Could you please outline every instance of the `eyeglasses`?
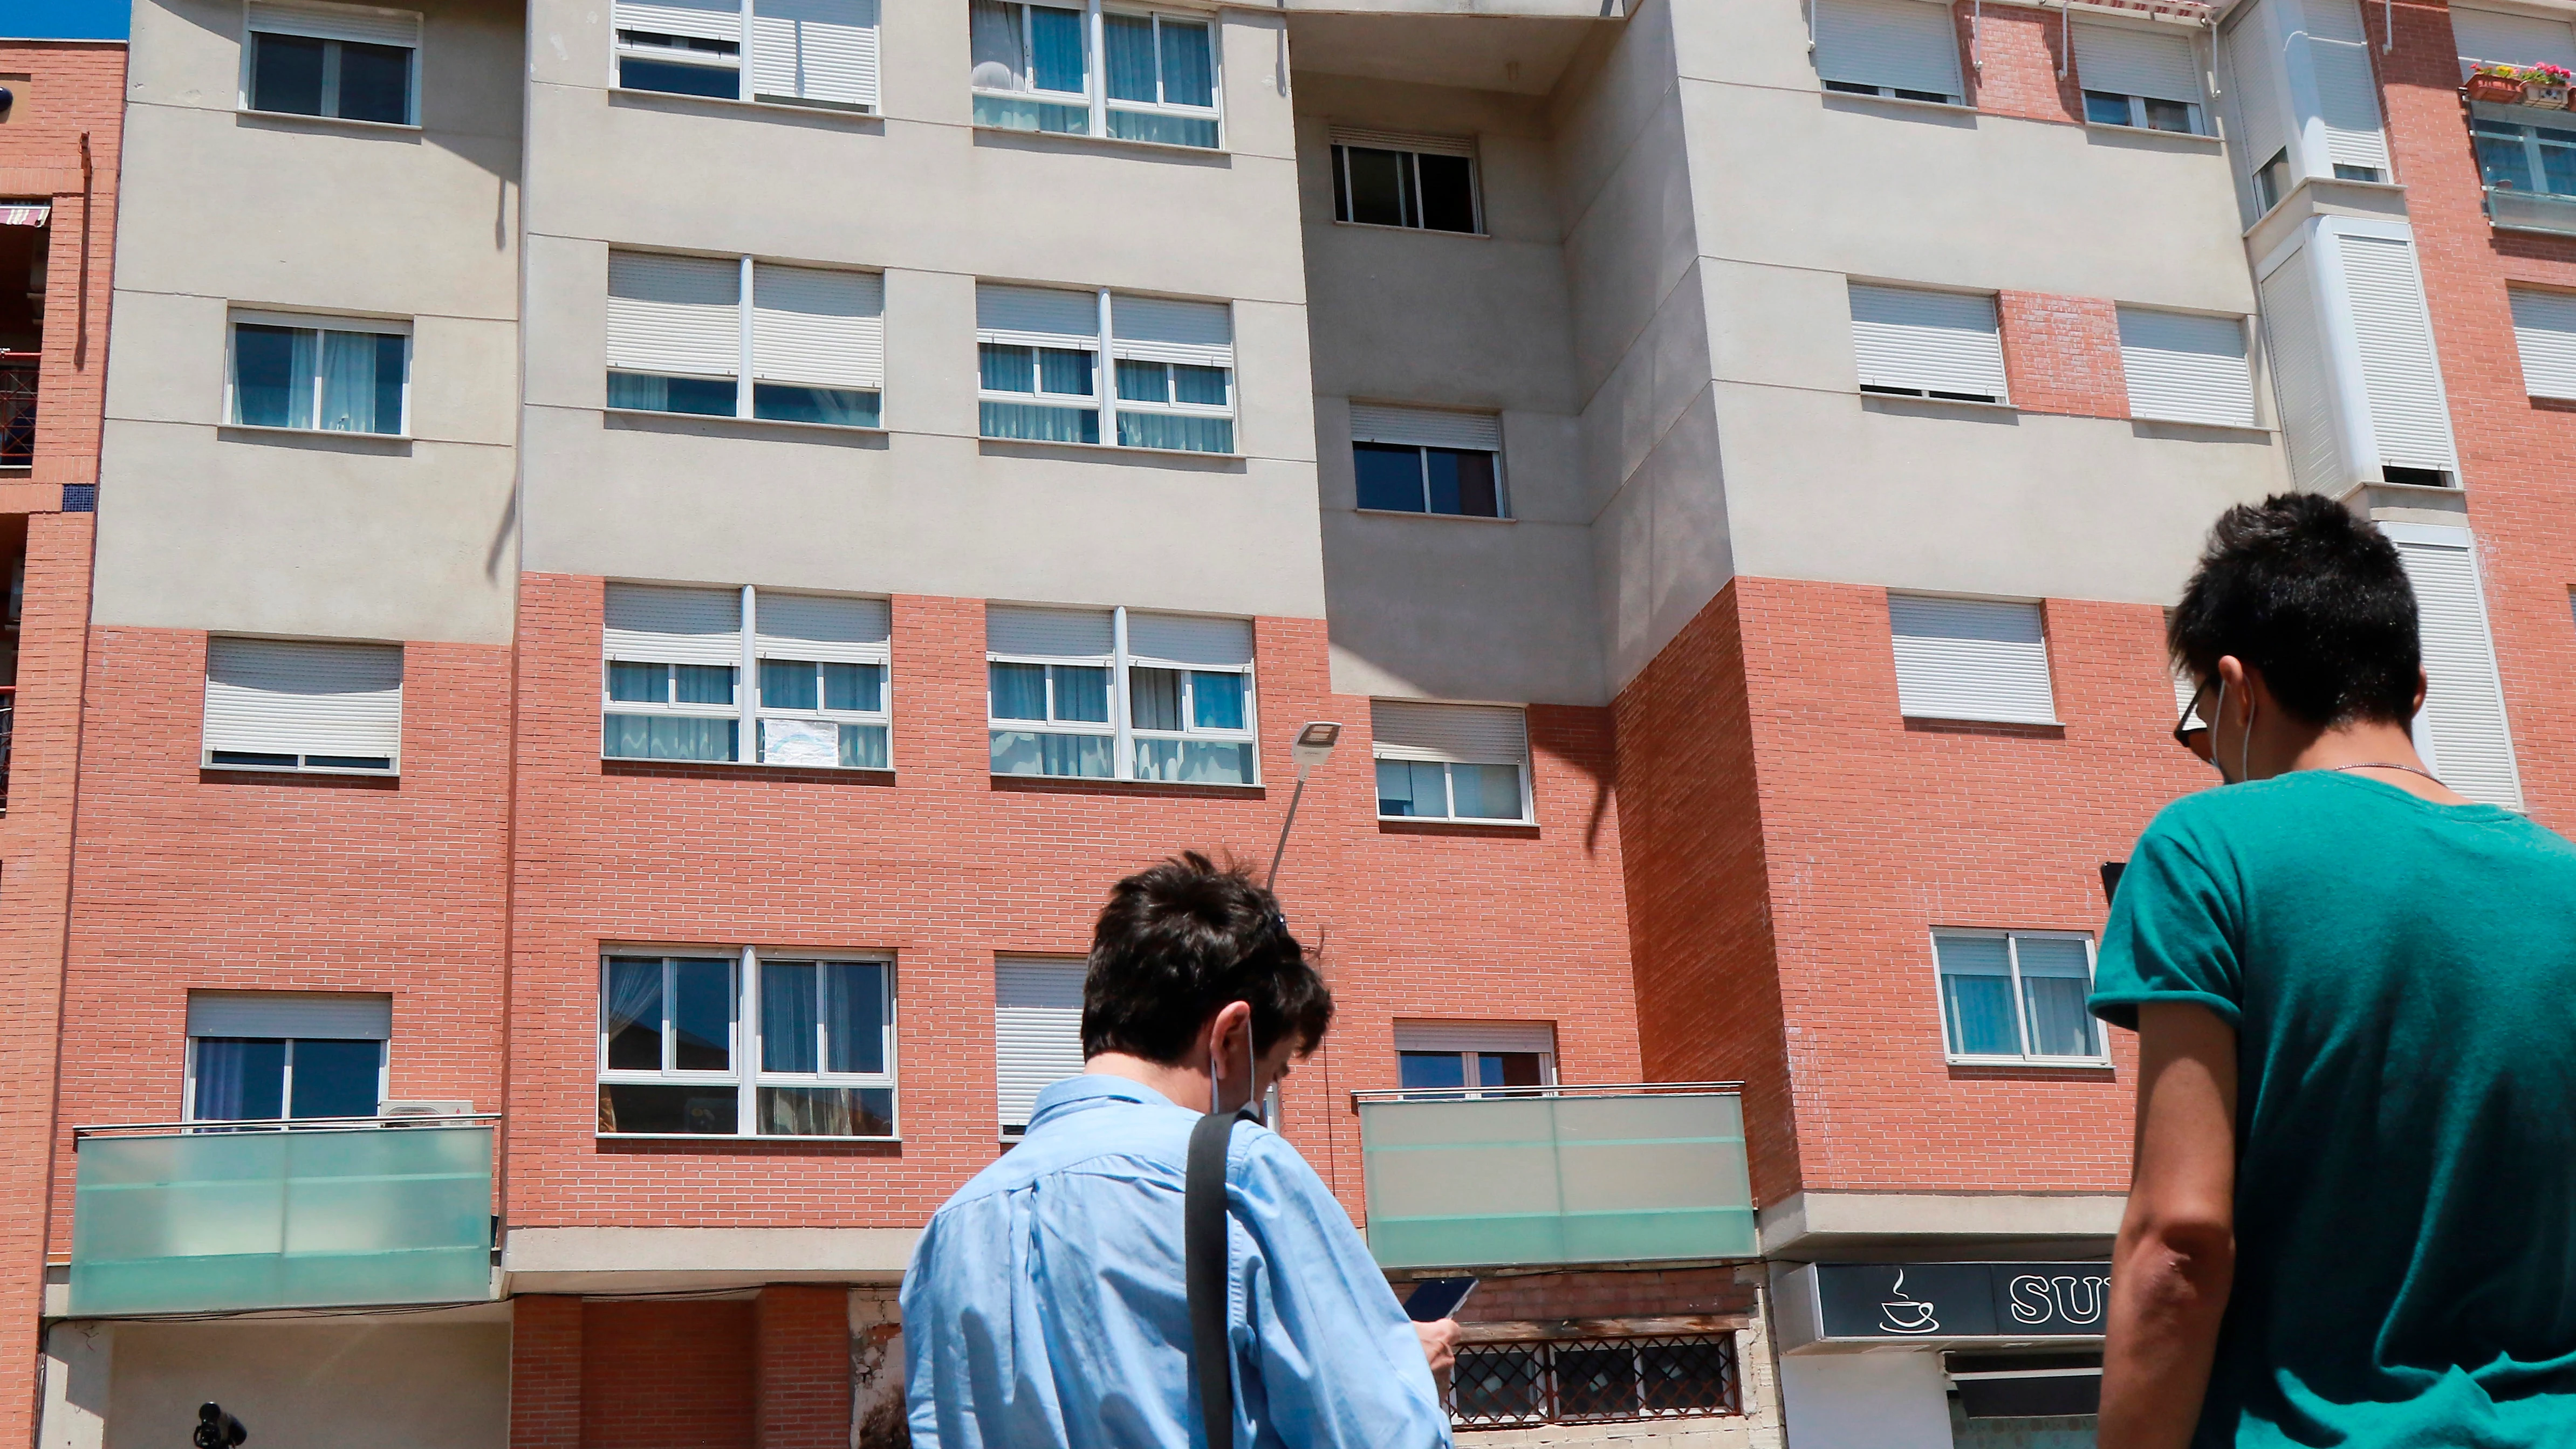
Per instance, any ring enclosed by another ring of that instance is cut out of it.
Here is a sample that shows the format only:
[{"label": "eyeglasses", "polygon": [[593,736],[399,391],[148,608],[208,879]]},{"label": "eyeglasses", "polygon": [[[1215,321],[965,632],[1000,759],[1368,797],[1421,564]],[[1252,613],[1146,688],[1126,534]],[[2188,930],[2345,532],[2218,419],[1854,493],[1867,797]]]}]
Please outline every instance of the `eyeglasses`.
[{"label": "eyeglasses", "polygon": [[2210,727],[2199,714],[2199,707],[2209,687],[2203,683],[2194,693],[2171,733],[2175,741],[2205,763],[2210,762],[2213,756]]}]

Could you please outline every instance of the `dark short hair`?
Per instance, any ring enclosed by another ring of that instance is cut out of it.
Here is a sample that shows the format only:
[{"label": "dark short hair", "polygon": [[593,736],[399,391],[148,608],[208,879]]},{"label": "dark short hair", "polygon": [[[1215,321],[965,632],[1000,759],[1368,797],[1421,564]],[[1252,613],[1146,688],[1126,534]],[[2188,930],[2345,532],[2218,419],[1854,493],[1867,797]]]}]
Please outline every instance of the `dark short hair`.
[{"label": "dark short hair", "polygon": [[1219,866],[1198,852],[1186,852],[1119,881],[1098,919],[1085,982],[1082,1034],[1086,1057],[1116,1050],[1168,1065],[1182,1059],[1200,1028],[1224,1006],[1238,1000],[1249,1003],[1255,1051],[1264,1052],[1284,1036],[1293,1036],[1302,1055],[1320,1043],[1334,1012],[1330,991],[1281,916],[1275,898],[1238,865]]},{"label": "dark short hair", "polygon": [[2223,512],[2167,629],[2173,661],[2202,685],[2215,679],[2218,659],[2231,654],[2259,672],[2280,705],[2307,723],[2324,728],[2356,721],[2407,723],[2412,713],[2421,659],[2416,598],[2396,548],[2376,527],[2329,498],[2314,493],[2285,493]]}]

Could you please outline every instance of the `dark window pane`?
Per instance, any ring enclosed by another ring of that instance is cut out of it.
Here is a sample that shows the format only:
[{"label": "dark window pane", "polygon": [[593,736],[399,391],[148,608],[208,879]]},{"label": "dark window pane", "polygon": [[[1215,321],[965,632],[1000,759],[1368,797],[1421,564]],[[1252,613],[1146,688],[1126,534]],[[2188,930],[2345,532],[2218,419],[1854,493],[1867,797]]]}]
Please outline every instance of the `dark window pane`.
[{"label": "dark window pane", "polygon": [[279,427],[302,427],[310,421],[296,405],[299,397],[309,397],[309,381],[299,389],[294,362],[298,329],[244,323],[234,328],[236,421],[245,425]]},{"label": "dark window pane", "polygon": [[1396,226],[1411,224],[1410,154],[1347,146],[1349,221]]},{"label": "dark window pane", "polygon": [[885,665],[827,663],[823,665],[824,708],[836,710],[879,711],[884,708]]},{"label": "dark window pane", "polygon": [[761,1068],[771,1072],[809,1073],[818,1069],[817,985],[815,964],[763,961],[760,967],[760,1012]]},{"label": "dark window pane", "polygon": [[1431,448],[1425,450],[1429,511],[1436,514],[1458,515],[1465,511],[1462,507],[1461,480],[1461,461],[1471,455],[1449,449]]},{"label": "dark window pane", "polygon": [[736,1135],[739,1111],[734,1087],[719,1085],[601,1084],[599,1091],[598,1130],[603,1133],[642,1133],[700,1135]]},{"label": "dark window pane", "polygon": [[1448,1052],[1400,1052],[1400,1085],[1407,1089],[1461,1088],[1466,1085],[1463,1054]]},{"label": "dark window pane", "polygon": [[1045,665],[995,662],[989,665],[992,718],[1042,721],[1046,718]]},{"label": "dark window pane", "polygon": [[1111,671],[1104,666],[1050,666],[1054,684],[1054,720],[1106,724],[1110,719],[1108,699]]},{"label": "dark window pane", "polygon": [[1331,166],[1333,186],[1335,215],[1337,220],[1347,221],[1351,219],[1349,198],[1345,172],[1346,160],[1344,147],[1337,145],[1331,148]]},{"label": "dark window pane", "polygon": [[1472,164],[1468,157],[1424,155],[1418,157],[1420,180],[1420,224],[1427,229],[1473,234],[1477,229],[1471,175]]},{"label": "dark window pane", "polygon": [[720,1071],[729,1069],[733,995],[731,962],[723,959],[684,959],[675,963],[672,1019],[675,1037],[674,1068],[684,1071]]},{"label": "dark window pane", "polygon": [[618,702],[667,703],[668,667],[662,664],[613,661],[608,664],[608,692],[611,699]]},{"label": "dark window pane", "polygon": [[1735,1411],[1731,1349],[1723,1339],[1706,1339],[1641,1345],[1637,1350],[1645,1409],[1658,1413],[1721,1413]]},{"label": "dark window pane", "polygon": [[758,1094],[757,1129],[761,1135],[879,1137],[893,1135],[891,1091],[885,1088],[791,1087],[761,1087]]},{"label": "dark window pane", "polygon": [[322,114],[324,55],[326,42],[318,39],[254,32],[252,109],[317,116]]},{"label": "dark window pane", "polygon": [[1456,455],[1459,506],[1458,511],[1462,516],[1485,517],[1501,517],[1494,455],[1482,452],[1462,452]]},{"label": "dark window pane", "polygon": [[2159,131],[2189,133],[2193,130],[2189,105],[2184,103],[2149,98],[2142,101],[2148,127]]},{"label": "dark window pane", "polygon": [[737,385],[731,380],[713,380],[611,372],[608,378],[608,407],[713,416],[735,416],[738,406]]},{"label": "dark window pane", "polygon": [[328,755],[315,754],[303,757],[306,768],[319,769],[390,770],[392,765],[391,757]]},{"label": "dark window pane", "polygon": [[1479,1087],[1535,1087],[1545,1085],[1541,1078],[1540,1055],[1536,1053],[1514,1052],[1484,1052],[1478,1054]]},{"label": "dark window pane", "polygon": [[754,382],[754,417],[766,420],[818,423],[840,426],[874,428],[880,423],[880,394],[874,391],[820,388],[796,385]]},{"label": "dark window pane", "polygon": [[1115,363],[1117,396],[1122,400],[1155,403],[1171,402],[1167,364],[1158,362],[1143,362],[1121,359]]},{"label": "dark window pane", "polygon": [[1040,392],[1079,396],[1095,395],[1093,376],[1094,353],[1086,350],[1060,349],[1040,349],[1038,359]]},{"label": "dark window pane", "polygon": [[382,1043],[370,1041],[299,1039],[294,1043],[292,1063],[292,1100],[289,1115],[297,1118],[374,1116],[378,1109]]},{"label": "dark window pane", "polygon": [[2127,126],[2131,123],[2129,96],[2123,94],[2088,91],[2084,93],[2086,121],[2098,124]]},{"label": "dark window pane", "polygon": [[983,390],[1022,393],[1034,392],[1036,381],[1035,354],[1032,348],[989,343],[979,344],[980,380]]},{"label": "dark window pane", "polygon": [[1880,88],[1874,85],[1832,80],[1827,80],[1823,84],[1825,90],[1832,92],[1867,95],[1876,95],[1880,93]]},{"label": "dark window pane", "polygon": [[409,48],[344,42],[341,46],[337,114],[346,119],[399,124],[410,121],[408,100],[411,53]]},{"label": "dark window pane", "polygon": [[1424,496],[1422,450],[1415,447],[1362,442],[1353,444],[1358,506],[1365,509],[1418,512],[1424,511]]},{"label": "dark window pane", "polygon": [[383,434],[397,434],[406,430],[403,402],[407,339],[401,335],[379,334],[373,339],[375,352],[373,413],[374,431]]},{"label": "dark window pane", "polygon": [[1595,1348],[1558,1347],[1554,1352],[1560,1420],[1633,1417],[1639,1409],[1634,1352],[1625,1345]]},{"label": "dark window pane", "polygon": [[884,967],[878,963],[834,962],[822,964],[822,1018],[826,1040],[823,1070],[838,1073],[871,1074],[884,1072]]},{"label": "dark window pane", "polygon": [[1429,818],[1444,817],[1449,814],[1446,767],[1441,763],[1382,760],[1376,762],[1379,814],[1386,816]]},{"label": "dark window pane", "polygon": [[607,1039],[607,1067],[618,1070],[656,1071],[662,1067],[661,1039],[663,970],[660,960],[613,959],[609,963],[603,1012]]},{"label": "dark window pane", "polygon": [[765,708],[808,710],[817,708],[820,699],[817,670],[814,663],[806,661],[762,660],[760,667],[760,702]]},{"label": "dark window pane", "polygon": [[1458,1352],[1452,1376],[1455,1421],[1463,1425],[1531,1422],[1545,1418],[1543,1351],[1534,1347],[1469,1349]]},{"label": "dark window pane", "polygon": [[628,56],[620,59],[619,82],[623,88],[675,94],[737,100],[740,92],[739,70],[731,68],[689,65]]},{"label": "dark window pane", "polygon": [[211,1121],[273,1120],[284,1116],[283,1092],[286,1042],[278,1039],[200,1038],[196,1044],[196,1084],[193,1119]]},{"label": "dark window pane", "polygon": [[216,750],[211,752],[211,763],[224,766],[293,769],[299,765],[300,757],[292,753],[249,752]]},{"label": "dark window pane", "polygon": [[2474,139],[2485,185],[2521,191],[2533,190],[2527,149],[2520,135],[2499,136],[2479,134]]},{"label": "dark window pane", "polygon": [[1130,670],[1131,714],[1133,726],[1140,729],[1177,731],[1183,728],[1182,709],[1182,672],[1163,668],[1135,667]]}]

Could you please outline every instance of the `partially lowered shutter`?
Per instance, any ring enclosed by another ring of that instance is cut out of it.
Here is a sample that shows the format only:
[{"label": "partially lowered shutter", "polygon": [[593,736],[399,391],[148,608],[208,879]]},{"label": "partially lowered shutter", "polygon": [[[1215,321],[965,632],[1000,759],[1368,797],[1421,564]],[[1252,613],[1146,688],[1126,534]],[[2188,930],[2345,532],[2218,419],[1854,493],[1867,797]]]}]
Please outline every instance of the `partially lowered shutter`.
[{"label": "partially lowered shutter", "polygon": [[2428,697],[2413,726],[2416,743],[2432,771],[2451,789],[2474,801],[2520,810],[2523,804],[2470,531],[2425,525],[2381,524],[2381,530],[2396,544],[2416,597]]},{"label": "partially lowered shutter", "polygon": [[755,97],[794,99],[873,109],[878,101],[879,40],[877,0],[754,0],[749,68]]},{"label": "partially lowered shutter", "polygon": [[1994,300],[1988,296],[1851,283],[1849,293],[1858,379],[1862,386],[1949,393],[2003,400],[2007,392]]},{"label": "partially lowered shutter", "polygon": [[2346,232],[2337,238],[2379,462],[2449,471],[2457,468],[2450,423],[2413,246],[2406,241]]},{"label": "partially lowered shutter", "polygon": [[2281,0],[2259,0],[2255,6],[2245,7],[2224,41],[2232,103],[2243,135],[2237,163],[2249,179],[2288,146],[2282,83],[2283,51],[2272,25],[2272,10]]},{"label": "partially lowered shutter", "polygon": [[2319,118],[2324,124],[2329,162],[2375,170],[2380,180],[2388,180],[2390,166],[2367,36],[2354,0],[2301,0]]},{"label": "partially lowered shutter", "polygon": [[1243,668],[1253,662],[1253,629],[1248,619],[1146,613],[1131,610],[1128,617],[1128,655],[1135,662],[1157,665],[1175,665],[1214,668]]},{"label": "partially lowered shutter", "polygon": [[1907,717],[2038,724],[2056,724],[2041,609],[2038,604],[1938,598],[1891,593],[1889,607],[1901,711]]},{"label": "partially lowered shutter", "polygon": [[1370,703],[1374,758],[1476,764],[1519,765],[1529,760],[1525,711],[1514,707],[1440,704],[1382,699]]},{"label": "partially lowered shutter", "polygon": [[987,649],[991,654],[1106,663],[1114,657],[1114,623],[1111,611],[988,604],[986,611]]},{"label": "partially lowered shutter", "polygon": [[401,646],[230,638],[209,639],[204,717],[204,746],[207,751],[337,757],[398,761],[400,750],[402,655]]},{"label": "partially lowered shutter", "polygon": [[786,593],[759,590],[755,592],[756,652],[761,657],[855,663],[886,663],[889,657],[890,609],[886,600]]},{"label": "partially lowered shutter", "polygon": [[611,251],[607,308],[607,362],[611,368],[732,378],[740,371],[739,262],[732,260]]},{"label": "partially lowered shutter", "polygon": [[1448,137],[1408,133],[1397,133],[1338,126],[1332,126],[1329,132],[1330,144],[1336,146],[1472,158],[1476,152],[1472,138]]},{"label": "partially lowered shutter", "polygon": [[1133,296],[1121,294],[1112,296],[1113,355],[1124,358],[1231,368],[1234,362],[1230,308],[1226,304]]},{"label": "partially lowered shutter", "polygon": [[1393,1029],[1396,1050],[1433,1052],[1534,1053],[1554,1055],[1555,1041],[1552,1024],[1544,1022],[1495,1022],[1397,1021]]},{"label": "partially lowered shutter", "polygon": [[187,1001],[187,1036],[198,1037],[292,1038],[384,1041],[390,1038],[390,996],[377,994],[191,991]]},{"label": "partially lowered shutter", "polygon": [[1043,347],[1096,349],[1099,339],[1097,296],[1093,293],[979,282],[976,295],[977,327],[981,340]]},{"label": "partially lowered shutter", "polygon": [[2197,104],[2203,98],[2195,44],[2184,35],[2148,29],[2079,22],[2072,27],[2078,75],[2085,89]]},{"label": "partially lowered shutter", "polygon": [[312,3],[307,0],[250,0],[246,14],[248,28],[253,31],[304,36],[368,44],[391,45],[418,48],[422,16],[416,12],[364,6]]},{"label": "partially lowered shutter", "polygon": [[2527,393],[2534,397],[2576,399],[2576,295],[2514,288],[2508,290],[2516,337]]},{"label": "partially lowered shutter", "polygon": [[754,267],[754,377],[838,388],[875,390],[883,388],[884,352],[882,277],[874,273],[758,264]]},{"label": "partially lowered shutter", "polygon": [[1352,441],[1435,447],[1473,451],[1500,452],[1502,444],[1500,421],[1497,414],[1353,402],[1350,406]]},{"label": "partially lowered shutter", "polygon": [[1812,0],[1816,67],[1821,80],[1938,94],[1955,101],[1963,96],[1959,78],[1957,37],[1950,7],[1921,0]]},{"label": "partially lowered shutter", "polygon": [[636,662],[741,666],[741,594],[736,590],[609,583],[606,587],[604,618],[604,650],[606,659]]},{"label": "partially lowered shutter", "polygon": [[616,29],[739,43],[743,32],[740,4],[723,0],[614,0],[611,9],[613,24]]},{"label": "partially lowered shutter", "polygon": [[2563,20],[2453,7],[2449,12],[2457,50],[2465,72],[2479,62],[2525,66],[2552,64],[2576,71],[2576,32]]},{"label": "partially lowered shutter", "polygon": [[1082,1074],[1085,1060],[1080,1026],[1086,969],[1082,961],[1002,960],[996,965],[996,1076],[1000,1126],[1007,1132],[1026,1127],[1038,1095],[1052,1083]]},{"label": "partially lowered shutter", "polygon": [[2285,254],[2259,282],[2259,295],[2277,406],[2286,438],[2293,479],[2311,491],[2337,493],[2350,479],[2354,464],[2345,455],[2345,440],[2320,316],[2312,238]]},{"label": "partially lowered shutter", "polygon": [[2132,417],[2248,427],[2255,422],[2253,389],[2243,323],[2236,319],[2119,307],[2117,314],[2122,359]]}]

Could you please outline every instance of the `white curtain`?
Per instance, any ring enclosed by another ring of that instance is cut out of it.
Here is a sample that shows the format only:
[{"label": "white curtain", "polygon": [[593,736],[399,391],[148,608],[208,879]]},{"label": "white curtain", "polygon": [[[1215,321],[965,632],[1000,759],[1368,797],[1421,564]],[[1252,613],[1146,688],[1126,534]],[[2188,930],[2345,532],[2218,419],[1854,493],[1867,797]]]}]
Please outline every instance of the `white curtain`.
[{"label": "white curtain", "polygon": [[971,82],[976,87],[999,90],[1026,90],[1021,5],[1000,0],[970,0]]},{"label": "white curtain", "polygon": [[350,432],[377,432],[376,407],[376,377],[377,337],[373,334],[330,331],[321,333],[320,408],[317,426],[324,430]]}]

